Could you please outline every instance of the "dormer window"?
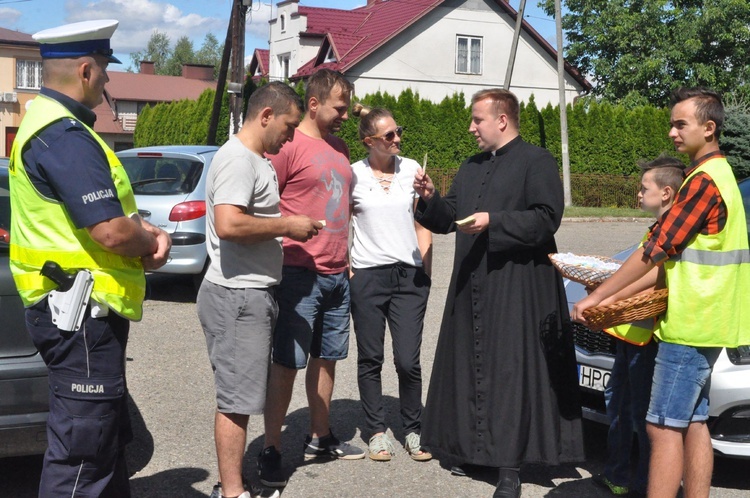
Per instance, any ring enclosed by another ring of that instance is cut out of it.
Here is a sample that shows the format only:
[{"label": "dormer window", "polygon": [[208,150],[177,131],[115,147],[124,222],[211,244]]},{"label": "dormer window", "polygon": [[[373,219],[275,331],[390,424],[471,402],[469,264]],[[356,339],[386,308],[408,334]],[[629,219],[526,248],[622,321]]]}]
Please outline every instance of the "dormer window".
[{"label": "dormer window", "polygon": [[285,14],[282,14],[279,19],[280,19],[280,29],[282,33],[286,31],[286,18]]},{"label": "dormer window", "polygon": [[332,46],[329,46],[326,54],[324,62],[327,63],[333,62],[337,62]]}]

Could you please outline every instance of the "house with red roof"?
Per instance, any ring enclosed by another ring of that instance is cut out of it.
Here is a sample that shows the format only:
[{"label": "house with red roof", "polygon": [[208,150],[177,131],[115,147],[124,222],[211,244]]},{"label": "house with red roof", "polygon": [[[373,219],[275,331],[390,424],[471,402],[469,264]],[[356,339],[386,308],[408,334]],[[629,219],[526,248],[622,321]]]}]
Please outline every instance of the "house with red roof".
[{"label": "house with red roof", "polygon": [[[504,86],[517,14],[506,0],[368,0],[365,6],[348,10],[300,6],[300,0],[284,0],[277,5],[277,18],[270,20],[268,62],[259,60],[263,55],[257,49],[250,64],[255,73],[271,80],[297,80],[305,78],[321,67],[341,71],[355,86],[356,94],[362,96],[380,91],[398,96],[407,87],[433,102],[462,91],[468,101],[475,92],[483,88]],[[558,104],[557,51],[524,19],[510,88],[524,102],[533,94],[538,105]],[[591,90],[591,85],[581,73],[566,62],[564,77],[567,101]],[[267,67],[267,74],[257,73],[260,67]]]},{"label": "house with red roof", "polygon": [[264,79],[268,80],[269,76],[269,50],[256,48],[254,51],[251,62],[248,66],[248,73],[256,83],[261,79]]},{"label": "house with red roof", "polygon": [[0,27],[0,157],[6,157],[10,155],[11,147],[27,105],[36,96],[41,85],[41,57],[39,51],[39,44],[28,34]]},{"label": "house with red roof", "polygon": [[[206,88],[216,89],[216,82],[213,78],[213,66],[184,64],[181,76],[164,76],[154,74],[154,64],[149,62],[142,62],[139,74],[116,71],[112,65],[108,73],[110,80],[105,86],[104,101],[93,110],[97,116],[94,128],[115,151],[133,147],[133,134],[138,115],[145,106],[185,99],[197,99]],[[39,51],[39,44],[28,34],[0,27],[0,138],[0,156],[8,156],[18,129],[28,107],[38,94],[42,84],[42,61]]]},{"label": "house with red roof", "polygon": [[139,73],[108,71],[109,81],[105,86],[104,101],[94,109],[97,119],[94,128],[115,151],[133,148],[133,136],[138,116],[144,107],[167,102],[179,101],[184,99],[197,100],[206,89],[216,89],[217,82],[213,78],[214,69],[213,65],[184,64],[182,68],[182,76],[155,75],[154,62],[141,61]]}]

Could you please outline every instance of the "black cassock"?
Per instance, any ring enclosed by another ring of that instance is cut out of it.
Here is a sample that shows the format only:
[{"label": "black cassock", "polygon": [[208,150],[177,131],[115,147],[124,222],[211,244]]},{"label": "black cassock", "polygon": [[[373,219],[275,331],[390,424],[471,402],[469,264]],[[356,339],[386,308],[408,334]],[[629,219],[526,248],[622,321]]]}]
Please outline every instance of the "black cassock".
[{"label": "black cassock", "polygon": [[455,259],[423,417],[422,444],[451,456],[461,462],[489,466],[516,467],[523,463],[554,463],[582,461],[584,457],[576,364],[571,326],[562,280],[547,257],[556,250],[554,235],[560,224],[564,207],[563,192],[556,161],[548,151],[522,141],[520,136],[498,150],[494,156],[486,151],[463,162],[446,197],[437,194],[427,203],[420,200],[416,217],[424,227],[439,234],[456,230],[453,222],[478,212],[489,212],[490,228],[479,235],[456,234]]}]

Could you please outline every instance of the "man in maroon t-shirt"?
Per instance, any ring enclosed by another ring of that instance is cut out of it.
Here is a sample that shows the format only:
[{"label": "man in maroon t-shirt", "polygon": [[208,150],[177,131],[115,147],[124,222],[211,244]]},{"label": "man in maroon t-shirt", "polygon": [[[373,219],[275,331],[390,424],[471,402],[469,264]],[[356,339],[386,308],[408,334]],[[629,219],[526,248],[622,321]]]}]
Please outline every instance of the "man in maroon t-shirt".
[{"label": "man in maroon t-shirt", "polygon": [[349,189],[352,176],[348,149],[343,140],[332,135],[348,117],[352,86],[340,73],[324,69],[318,71],[308,79],[306,93],[306,114],[292,140],[285,145],[278,154],[270,157],[277,174],[281,199],[280,207],[283,216],[303,214],[324,222],[324,227],[316,237],[306,242],[284,239],[284,264],[281,283],[276,292],[279,311],[273,342],[273,361],[270,371],[264,418],[266,429],[264,447],[258,458],[258,469],[261,482],[267,486],[280,487],[286,485],[288,477],[281,464],[280,442],[281,430],[290,401],[297,371],[307,367],[306,384],[311,421],[310,432],[305,441],[304,451],[306,459],[321,457],[344,459],[364,459],[364,451],[336,438],[330,429],[329,418],[336,361],[347,357],[350,324],[349,319],[348,249]]}]

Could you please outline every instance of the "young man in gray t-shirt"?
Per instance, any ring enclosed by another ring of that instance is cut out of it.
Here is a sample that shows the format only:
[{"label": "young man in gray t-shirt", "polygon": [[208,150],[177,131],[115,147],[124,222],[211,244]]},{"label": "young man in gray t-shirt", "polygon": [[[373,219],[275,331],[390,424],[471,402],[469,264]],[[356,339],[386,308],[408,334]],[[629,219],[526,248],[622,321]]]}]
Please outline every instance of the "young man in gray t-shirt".
[{"label": "young man in gray t-shirt", "polygon": [[247,498],[260,495],[261,489],[244,489],[241,466],[245,448],[249,415],[263,413],[272,334],[278,311],[274,297],[274,287],[280,282],[283,259],[281,241],[283,236],[303,242],[316,235],[322,224],[304,215],[282,217],[279,208],[279,191],[274,169],[264,157],[264,153],[275,153],[291,138],[300,121],[302,101],[288,85],[277,82],[263,86],[251,95],[242,129],[217,151],[207,178],[207,247],[211,262],[198,295],[197,310],[205,334],[209,357],[215,377],[217,408],[215,419],[215,435],[220,482],[214,487],[212,498],[230,497]]}]

